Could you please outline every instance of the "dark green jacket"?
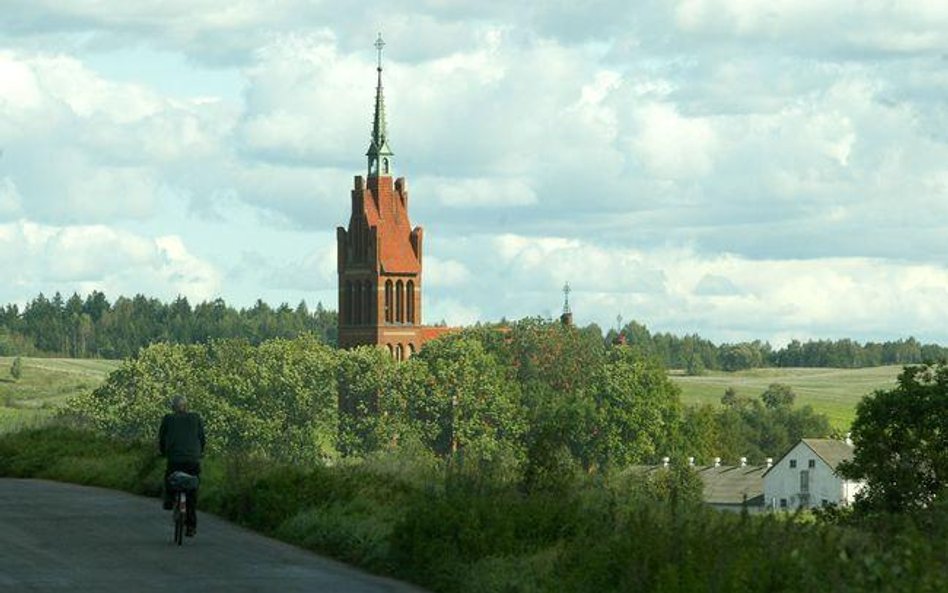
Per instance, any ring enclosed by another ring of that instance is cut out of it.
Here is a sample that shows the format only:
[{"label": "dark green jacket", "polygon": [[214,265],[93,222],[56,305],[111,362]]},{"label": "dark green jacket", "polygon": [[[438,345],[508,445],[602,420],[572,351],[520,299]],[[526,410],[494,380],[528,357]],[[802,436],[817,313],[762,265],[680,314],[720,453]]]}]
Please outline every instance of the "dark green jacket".
[{"label": "dark green jacket", "polygon": [[206,442],[203,421],[198,414],[191,412],[184,413],[173,413],[165,415],[162,421],[159,432],[159,449],[162,455],[166,457],[169,462],[176,463],[198,463],[202,457]]}]

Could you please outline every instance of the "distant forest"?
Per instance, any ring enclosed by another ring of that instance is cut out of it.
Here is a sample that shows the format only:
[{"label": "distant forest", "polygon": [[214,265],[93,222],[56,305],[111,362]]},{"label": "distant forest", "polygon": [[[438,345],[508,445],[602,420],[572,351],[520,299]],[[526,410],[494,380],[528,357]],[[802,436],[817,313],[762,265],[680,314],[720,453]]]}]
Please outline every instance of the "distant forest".
[{"label": "distant forest", "polygon": [[[252,307],[238,309],[218,299],[193,305],[184,296],[167,303],[140,294],[130,298],[121,296],[111,303],[103,292],[94,291],[83,299],[77,293],[66,299],[58,292],[51,299],[41,294],[22,307],[12,304],[0,307],[0,356],[20,355],[57,356],[80,358],[123,358],[135,355],[142,348],[154,343],[195,344],[222,338],[242,338],[256,345],[273,338],[292,338],[308,331],[328,345],[337,344],[337,314],[318,303],[312,311],[304,301],[293,307],[285,303],[273,308],[259,299]],[[911,337],[894,341],[860,343],[849,339],[791,342],[778,350],[763,341],[716,344],[695,334],[679,336],[668,333],[651,333],[645,325],[632,320],[618,332],[613,329],[604,334],[595,323],[580,330],[595,334],[610,344],[620,336],[627,342],[662,360],[667,368],[682,369],[691,374],[699,374],[707,370],[731,371],[762,367],[833,367],[850,368],[910,364],[948,359],[948,348],[934,344],[923,344]]]},{"label": "distant forest", "polygon": [[16,304],[0,307],[0,355],[59,356],[78,358],[124,358],[136,355],[141,348],[159,342],[182,344],[206,343],[220,338],[243,338],[256,345],[273,338],[292,338],[309,331],[327,344],[336,344],[337,317],[335,312],[324,309],[320,302],[313,311],[302,301],[294,309],[286,304],[273,308],[259,299],[252,308],[237,309],[218,299],[192,306],[184,296],[167,303],[140,295],[130,298],[121,296],[111,303],[103,292],[94,291],[83,299],[77,293],[65,300],[58,292],[50,299],[41,294],[26,304],[22,311]]},{"label": "distant forest", "polygon": [[935,344],[922,344],[912,337],[893,341],[860,343],[851,339],[798,341],[794,340],[782,348],[774,349],[769,343],[757,340],[750,342],[716,344],[697,335],[678,336],[667,333],[650,333],[646,326],[634,321],[623,327],[621,331],[609,330],[606,340],[615,341],[620,333],[625,343],[637,346],[664,361],[666,367],[685,370],[689,374],[700,374],[706,370],[734,371],[763,367],[818,367],[855,368],[888,365],[901,365],[943,361],[948,357],[948,348]]}]

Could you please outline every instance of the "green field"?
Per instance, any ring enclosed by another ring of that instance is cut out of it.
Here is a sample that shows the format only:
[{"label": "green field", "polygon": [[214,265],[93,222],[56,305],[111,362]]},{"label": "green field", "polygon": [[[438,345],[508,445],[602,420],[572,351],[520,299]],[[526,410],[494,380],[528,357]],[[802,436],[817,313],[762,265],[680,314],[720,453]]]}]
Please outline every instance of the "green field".
[{"label": "green field", "polygon": [[686,405],[703,403],[718,404],[727,387],[734,387],[740,397],[758,398],[770,383],[782,383],[790,385],[797,395],[796,406],[810,404],[816,411],[827,415],[834,426],[841,429],[848,428],[854,417],[856,405],[862,397],[878,389],[890,389],[895,386],[896,378],[901,370],[901,365],[856,369],[820,368],[766,368],[735,372],[712,371],[700,376],[686,376],[672,371],[671,379],[682,388],[682,400]]},{"label": "green field", "polygon": [[50,416],[55,408],[71,396],[93,390],[101,384],[109,373],[120,365],[120,361],[104,360],[76,359],[22,358],[22,376],[17,382],[13,380],[10,371],[14,358],[10,357],[0,357],[0,432],[38,424]]}]

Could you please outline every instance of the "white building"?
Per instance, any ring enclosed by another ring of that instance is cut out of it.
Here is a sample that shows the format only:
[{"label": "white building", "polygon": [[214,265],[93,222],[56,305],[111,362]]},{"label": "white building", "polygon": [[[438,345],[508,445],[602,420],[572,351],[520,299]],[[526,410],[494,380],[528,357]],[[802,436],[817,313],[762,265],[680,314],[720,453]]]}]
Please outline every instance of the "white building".
[{"label": "white building", "polygon": [[764,503],[768,508],[775,509],[813,508],[828,505],[846,506],[851,504],[865,483],[845,480],[835,472],[841,461],[852,459],[854,447],[846,442],[833,439],[803,439],[763,474]]}]

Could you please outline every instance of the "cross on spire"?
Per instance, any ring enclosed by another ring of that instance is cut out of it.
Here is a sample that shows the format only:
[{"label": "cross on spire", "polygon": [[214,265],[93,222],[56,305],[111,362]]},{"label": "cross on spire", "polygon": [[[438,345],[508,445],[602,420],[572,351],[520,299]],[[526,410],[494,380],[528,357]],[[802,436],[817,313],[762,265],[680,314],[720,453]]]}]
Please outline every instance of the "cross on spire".
[{"label": "cross on spire", "polygon": [[384,41],[380,32],[379,31],[377,39],[374,44],[377,50],[378,54],[378,62],[377,69],[381,72],[381,59],[382,51],[385,45],[386,45]]},{"label": "cross on spire", "polygon": [[568,280],[563,287],[564,297],[564,306],[563,311],[564,315],[566,314],[570,314],[569,295],[571,293],[571,289]]}]

